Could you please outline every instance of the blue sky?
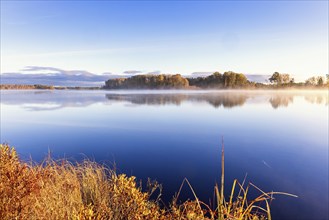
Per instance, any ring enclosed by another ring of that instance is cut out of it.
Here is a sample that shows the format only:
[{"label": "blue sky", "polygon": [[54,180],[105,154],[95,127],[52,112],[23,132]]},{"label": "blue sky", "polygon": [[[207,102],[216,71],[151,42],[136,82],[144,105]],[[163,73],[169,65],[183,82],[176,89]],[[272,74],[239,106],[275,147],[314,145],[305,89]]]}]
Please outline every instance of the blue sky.
[{"label": "blue sky", "polygon": [[133,71],[189,74],[193,72],[234,71],[249,74],[270,74],[276,71],[300,76],[323,75],[328,73],[328,1],[199,1],[128,1],[124,2],[108,1],[1,1],[1,73],[19,71],[26,66],[54,67],[69,70],[84,70],[99,74],[106,72],[118,74],[128,71]]}]

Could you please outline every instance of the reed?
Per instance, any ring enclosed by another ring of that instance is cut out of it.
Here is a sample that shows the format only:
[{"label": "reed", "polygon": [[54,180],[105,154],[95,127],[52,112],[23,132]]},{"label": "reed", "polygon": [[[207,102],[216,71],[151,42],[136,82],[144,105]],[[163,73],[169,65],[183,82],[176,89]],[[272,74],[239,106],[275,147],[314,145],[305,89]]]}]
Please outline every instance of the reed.
[{"label": "reed", "polygon": [[[267,219],[271,220],[271,214],[270,205],[275,195],[285,195],[287,196],[298,197],[295,195],[283,192],[265,192],[252,183],[250,181],[245,188],[244,185],[247,175],[245,177],[241,184],[236,178],[233,183],[230,196],[228,202],[226,200],[224,194],[224,174],[225,170],[224,149],[224,141],[222,137],[221,156],[221,183],[220,190],[217,184],[215,186],[215,193],[217,201],[217,206],[215,210],[213,210],[211,215],[217,217],[218,220],[234,219],[235,220],[246,220]],[[252,200],[248,200],[248,194],[250,187],[254,188],[260,193],[259,196]]]},{"label": "reed", "polygon": [[[234,181],[230,198],[226,203],[224,196],[224,146],[222,141],[222,164],[221,187],[215,186],[217,201],[217,207],[213,209],[208,205],[198,199],[197,195],[188,180],[185,178],[176,196],[168,207],[160,203],[161,185],[155,182],[148,182],[149,190],[144,192],[134,176],[129,177],[124,174],[118,174],[113,170],[88,160],[79,163],[73,164],[66,160],[55,161],[49,157],[41,164],[30,164],[20,161],[15,149],[5,144],[0,146],[0,219],[6,220],[17,219],[74,219],[78,220],[103,219],[124,220],[147,219],[151,220],[160,219],[178,220],[199,219],[223,220],[234,219],[271,219],[269,204],[275,194],[293,195],[285,193],[275,192],[265,193],[250,182],[245,188],[236,180]],[[178,204],[177,200],[184,184],[188,184],[195,198]],[[246,201],[249,187],[253,187],[260,191],[260,196],[250,201]],[[155,192],[159,192],[159,196],[154,199],[150,198]],[[259,206],[260,202],[265,202],[265,207]],[[235,197],[237,190],[239,191]]]}]

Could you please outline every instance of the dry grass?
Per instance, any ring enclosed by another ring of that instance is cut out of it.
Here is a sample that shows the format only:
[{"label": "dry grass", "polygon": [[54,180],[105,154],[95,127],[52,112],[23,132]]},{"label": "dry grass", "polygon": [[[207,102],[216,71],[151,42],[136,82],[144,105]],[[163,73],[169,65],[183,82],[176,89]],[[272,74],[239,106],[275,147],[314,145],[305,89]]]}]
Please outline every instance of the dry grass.
[{"label": "dry grass", "polygon": [[[145,192],[137,185],[135,177],[129,177],[123,174],[117,174],[112,170],[91,161],[85,161],[81,163],[72,164],[66,160],[56,161],[48,159],[43,163],[38,165],[30,165],[19,160],[15,149],[5,145],[0,145],[0,220],[23,219],[71,219],[82,220],[97,219],[130,220],[147,219],[151,220],[156,219],[182,220],[195,219],[219,219],[223,220],[234,219],[270,219],[269,201],[273,199],[274,192],[270,193],[261,192],[259,197],[251,201],[247,201],[247,195],[250,184],[245,188],[238,181],[234,181],[230,201],[226,202],[223,194],[224,180],[224,161],[222,161],[222,179],[221,190],[216,185],[215,190],[217,197],[217,206],[214,210],[198,199],[187,179],[181,184],[187,183],[195,196],[194,200],[185,201],[181,204],[177,204],[177,199],[182,188],[182,186],[169,208],[161,207],[159,198],[151,200],[152,193],[159,189],[161,195],[161,187],[156,183],[149,182],[149,190]],[[239,188],[239,192],[234,202],[235,187]],[[258,205],[261,201],[265,202],[265,208]],[[222,151],[222,160],[225,155]]]}]

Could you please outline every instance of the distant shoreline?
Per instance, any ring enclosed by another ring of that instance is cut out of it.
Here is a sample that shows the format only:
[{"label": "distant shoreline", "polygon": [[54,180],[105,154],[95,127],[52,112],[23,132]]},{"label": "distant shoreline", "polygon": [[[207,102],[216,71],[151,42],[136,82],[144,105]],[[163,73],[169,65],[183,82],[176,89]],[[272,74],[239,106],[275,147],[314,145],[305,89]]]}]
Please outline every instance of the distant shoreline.
[{"label": "distant shoreline", "polygon": [[263,90],[328,90],[329,92],[329,87],[324,86],[320,87],[316,86],[308,86],[286,87],[279,87],[275,85],[267,85],[266,87],[256,88],[215,88],[203,88],[192,86],[181,88],[168,87],[166,88],[139,88],[135,87],[122,89],[124,88],[109,89],[102,87],[91,87],[69,86],[61,86],[39,85],[34,85],[12,84],[0,84],[0,90],[102,90],[109,91],[132,90],[166,90],[199,91],[222,90],[222,91],[231,90],[248,90],[252,91]]},{"label": "distant shoreline", "polygon": [[304,82],[297,82],[288,74],[281,74],[276,72],[269,78],[267,83],[262,83],[250,81],[247,78],[245,74],[229,71],[222,73],[216,72],[206,77],[186,78],[179,74],[171,75],[167,74],[153,75],[137,75],[126,78],[119,78],[109,79],[104,82],[103,86],[59,86],[39,84],[7,84],[0,84],[0,90],[29,90],[33,89],[54,90],[173,90],[171,89],[180,90],[279,90],[294,89],[298,90],[329,89],[329,74],[325,78],[321,76],[315,76],[308,79]]},{"label": "distant shoreline", "polygon": [[0,84],[0,90],[99,90],[103,88],[101,87],[88,87],[70,86],[60,86],[44,85],[36,84],[38,85],[33,85],[15,84]]}]

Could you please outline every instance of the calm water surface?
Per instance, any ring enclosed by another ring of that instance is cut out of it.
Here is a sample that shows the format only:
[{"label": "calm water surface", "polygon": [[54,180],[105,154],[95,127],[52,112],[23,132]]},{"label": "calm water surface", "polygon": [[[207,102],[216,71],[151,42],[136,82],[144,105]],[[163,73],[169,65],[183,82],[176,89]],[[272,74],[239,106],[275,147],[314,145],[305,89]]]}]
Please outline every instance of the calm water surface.
[{"label": "calm water surface", "polygon": [[[242,181],[247,172],[249,180],[265,191],[282,191],[296,194],[300,198],[292,198],[278,195],[272,204],[273,219],[328,219],[328,92],[294,91],[287,92],[255,91],[195,92],[173,91],[18,91],[1,91],[1,142],[6,142],[16,147],[23,158],[31,158],[40,162],[50,150],[54,157],[65,157],[80,160],[86,157],[93,159],[100,163],[115,164],[119,171],[135,176],[145,181],[149,177],[163,184],[163,199],[168,202],[178,190],[184,178],[187,177],[199,197],[206,202],[213,197],[213,188],[220,175],[220,140],[223,135],[225,140],[226,190],[228,196],[234,177]],[[180,199],[192,196],[187,188]]]}]

